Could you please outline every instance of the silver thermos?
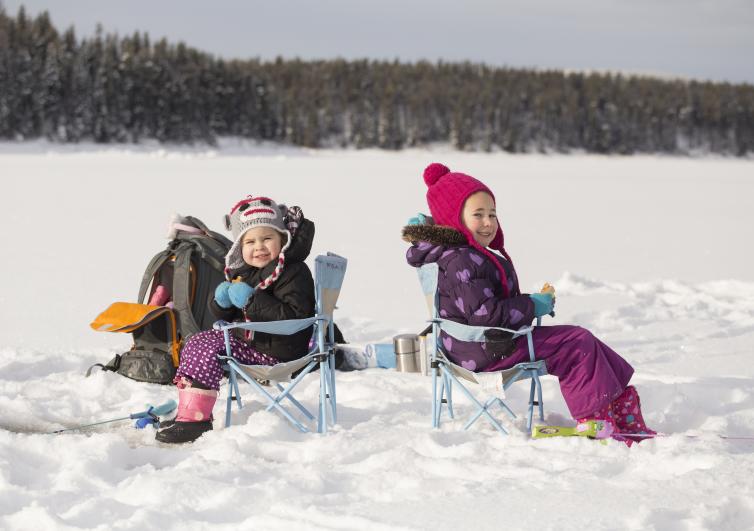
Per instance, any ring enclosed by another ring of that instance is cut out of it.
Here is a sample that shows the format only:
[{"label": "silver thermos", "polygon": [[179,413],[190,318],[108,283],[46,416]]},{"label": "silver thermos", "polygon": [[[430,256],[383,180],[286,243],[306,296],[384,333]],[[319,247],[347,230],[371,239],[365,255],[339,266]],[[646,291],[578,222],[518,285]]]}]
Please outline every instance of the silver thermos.
[{"label": "silver thermos", "polygon": [[415,334],[402,334],[394,337],[393,340],[394,351],[396,356],[396,370],[402,372],[419,372],[420,370],[417,361],[420,356],[420,346],[419,337]]}]

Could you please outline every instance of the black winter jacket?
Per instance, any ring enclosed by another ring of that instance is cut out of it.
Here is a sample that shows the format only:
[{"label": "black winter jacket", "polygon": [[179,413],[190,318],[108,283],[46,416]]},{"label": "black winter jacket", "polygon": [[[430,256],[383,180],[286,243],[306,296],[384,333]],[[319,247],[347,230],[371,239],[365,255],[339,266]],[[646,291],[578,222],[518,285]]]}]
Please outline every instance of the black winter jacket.
[{"label": "black winter jacket", "polygon": [[[304,262],[310,252],[315,231],[313,222],[304,218],[294,235],[290,247],[285,252],[285,265],[278,279],[264,290],[256,289],[246,309],[247,315],[251,321],[270,321],[307,318],[315,315],[315,295],[313,278],[310,270]],[[249,344],[258,351],[272,356],[282,361],[290,361],[306,355],[308,351],[308,344],[313,332],[312,326],[293,335],[287,336],[255,332]],[[272,273],[277,264],[275,260],[262,268],[247,266],[230,273],[233,278],[240,276],[250,286],[255,287]],[[234,307],[227,309],[221,307],[214,301],[214,292],[209,306],[217,318],[231,322],[244,320],[243,311]],[[241,337],[244,331],[238,330],[237,337]]]}]

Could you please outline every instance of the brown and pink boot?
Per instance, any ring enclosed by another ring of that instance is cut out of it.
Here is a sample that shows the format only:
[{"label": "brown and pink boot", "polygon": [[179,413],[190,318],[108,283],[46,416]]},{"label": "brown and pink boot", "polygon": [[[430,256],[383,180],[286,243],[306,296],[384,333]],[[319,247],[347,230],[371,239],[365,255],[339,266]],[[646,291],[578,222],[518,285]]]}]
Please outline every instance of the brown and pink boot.
[{"label": "brown and pink boot", "polygon": [[630,447],[633,442],[639,442],[645,439],[653,437],[657,432],[647,427],[642,415],[639,395],[634,386],[628,386],[619,397],[614,400],[611,405],[616,427],[616,432],[626,440],[626,444]]}]

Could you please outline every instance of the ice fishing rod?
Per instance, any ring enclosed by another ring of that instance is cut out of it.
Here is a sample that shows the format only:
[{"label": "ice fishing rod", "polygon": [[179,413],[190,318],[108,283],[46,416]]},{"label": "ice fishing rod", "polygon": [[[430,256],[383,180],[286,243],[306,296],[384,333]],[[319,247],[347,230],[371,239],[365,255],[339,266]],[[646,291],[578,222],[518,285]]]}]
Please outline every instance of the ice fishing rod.
[{"label": "ice fishing rod", "polygon": [[150,425],[154,427],[159,423],[159,417],[166,415],[172,412],[176,409],[177,405],[174,400],[170,400],[158,406],[148,405],[146,410],[139,412],[130,414],[127,416],[102,421],[49,432],[51,434],[57,434],[69,431],[79,430],[109,423],[127,420],[136,420],[135,425],[135,429],[143,429]]},{"label": "ice fishing rod", "polygon": [[[700,439],[704,438],[704,434],[685,434],[681,433],[677,434],[671,433],[665,433],[659,432],[655,434],[637,433],[621,433],[615,432],[610,435],[615,435],[630,438],[638,438],[642,439],[653,438],[661,438],[670,437],[674,435],[678,435],[692,439]],[[737,440],[754,441],[754,435],[735,435],[719,434],[711,434],[711,435],[725,440]]]}]

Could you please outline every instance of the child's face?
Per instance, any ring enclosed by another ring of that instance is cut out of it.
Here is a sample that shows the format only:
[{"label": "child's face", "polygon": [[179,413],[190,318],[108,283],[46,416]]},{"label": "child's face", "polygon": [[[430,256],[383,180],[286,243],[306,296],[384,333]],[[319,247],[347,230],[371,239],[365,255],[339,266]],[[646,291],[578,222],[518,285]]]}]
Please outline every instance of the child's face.
[{"label": "child's face", "polygon": [[481,191],[475,193],[468,197],[464,204],[462,215],[462,219],[465,226],[471,233],[477,243],[483,247],[487,247],[492,241],[497,233],[498,225],[494,200],[488,193]]},{"label": "child's face", "polygon": [[244,260],[248,265],[259,268],[263,267],[272,261],[277,259],[280,253],[282,246],[282,235],[276,230],[269,227],[262,226],[249,229],[244,235],[242,241],[242,255]]}]

